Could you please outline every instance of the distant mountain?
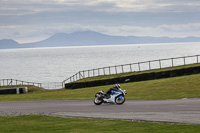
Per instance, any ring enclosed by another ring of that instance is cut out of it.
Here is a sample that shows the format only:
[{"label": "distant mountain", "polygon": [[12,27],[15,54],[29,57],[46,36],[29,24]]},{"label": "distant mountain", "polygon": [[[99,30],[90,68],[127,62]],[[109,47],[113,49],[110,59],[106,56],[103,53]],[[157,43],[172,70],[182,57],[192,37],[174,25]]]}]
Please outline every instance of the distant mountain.
[{"label": "distant mountain", "polygon": [[85,31],[83,32],[77,32],[69,34],[63,33],[58,33],[54,35],[47,39],[37,42],[33,43],[23,44],[24,45],[28,45],[34,47],[47,47],[52,46],[50,47],[63,46],[77,46],[94,45],[100,45],[113,44],[117,42],[112,40],[114,39],[114,37],[107,35],[102,34],[100,33],[89,31]]},{"label": "distant mountain", "polygon": [[83,31],[81,32],[75,32],[70,34],[62,33],[58,33],[44,40],[32,43],[20,44],[16,42],[13,40],[0,40],[0,48],[15,48],[17,47],[22,48],[41,47],[53,47],[72,46],[79,46],[98,45],[108,45],[127,44],[135,44],[154,43],[163,43],[182,42],[200,42],[200,37],[193,37],[179,38],[159,37],[147,37],[127,36],[113,36],[102,34],[97,32],[89,31]]},{"label": "distant mountain", "polygon": [[60,33],[56,34],[49,38],[38,42],[32,43],[22,44],[25,45],[26,45],[30,47],[49,47],[68,46],[78,46],[97,45],[105,45],[130,44],[134,44],[153,43],[162,43],[181,42],[196,42],[200,41],[200,38],[196,37],[179,38],[159,37],[146,37],[126,36],[113,36],[102,34],[97,32],[89,31],[84,31],[82,32],[77,32],[69,34],[64,33]]},{"label": "distant mountain", "polygon": [[0,40],[0,49],[14,48],[18,48],[20,46],[19,43],[11,39],[2,39],[4,40]]}]

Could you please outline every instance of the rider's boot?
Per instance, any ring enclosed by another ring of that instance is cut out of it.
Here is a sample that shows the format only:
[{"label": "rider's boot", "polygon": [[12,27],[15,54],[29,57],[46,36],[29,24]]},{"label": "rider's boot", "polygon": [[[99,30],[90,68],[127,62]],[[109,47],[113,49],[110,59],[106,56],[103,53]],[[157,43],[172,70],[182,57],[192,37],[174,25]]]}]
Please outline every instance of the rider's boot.
[{"label": "rider's boot", "polygon": [[107,100],[108,99],[110,98],[110,95],[108,94],[105,95]]}]

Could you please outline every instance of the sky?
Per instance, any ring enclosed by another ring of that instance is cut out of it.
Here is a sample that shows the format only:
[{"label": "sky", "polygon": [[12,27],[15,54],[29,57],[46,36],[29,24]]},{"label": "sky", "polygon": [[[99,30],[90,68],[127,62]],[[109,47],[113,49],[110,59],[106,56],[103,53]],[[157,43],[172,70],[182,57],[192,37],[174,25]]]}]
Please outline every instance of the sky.
[{"label": "sky", "polygon": [[0,0],[0,39],[13,39],[20,43],[34,42],[45,39],[57,33],[69,33],[88,30],[99,32],[105,34],[119,36],[142,36],[165,37],[186,37],[191,36],[200,37],[200,0]]}]

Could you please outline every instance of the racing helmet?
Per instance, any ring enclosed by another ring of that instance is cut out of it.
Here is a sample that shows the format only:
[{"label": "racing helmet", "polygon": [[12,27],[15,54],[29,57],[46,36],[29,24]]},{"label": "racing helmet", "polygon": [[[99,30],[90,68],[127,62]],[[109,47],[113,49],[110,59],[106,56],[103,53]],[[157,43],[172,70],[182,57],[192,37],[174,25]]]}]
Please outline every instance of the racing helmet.
[{"label": "racing helmet", "polygon": [[119,84],[118,84],[115,85],[119,90],[120,86]]}]

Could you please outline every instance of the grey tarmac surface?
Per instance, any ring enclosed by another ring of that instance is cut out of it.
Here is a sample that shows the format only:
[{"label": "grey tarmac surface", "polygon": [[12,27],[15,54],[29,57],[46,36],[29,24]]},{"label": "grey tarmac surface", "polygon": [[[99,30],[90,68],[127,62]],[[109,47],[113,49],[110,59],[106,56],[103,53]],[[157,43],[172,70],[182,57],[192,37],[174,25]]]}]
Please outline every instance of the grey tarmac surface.
[{"label": "grey tarmac surface", "polygon": [[94,105],[93,100],[58,100],[36,101],[22,101],[4,102],[0,102],[0,116],[15,116],[19,115],[38,114],[54,116],[63,117],[78,117],[87,118],[118,119],[136,121],[140,121],[163,122],[172,123],[195,124],[200,124],[200,99],[190,99],[168,100],[128,100],[122,105],[117,105],[108,103],[100,105]]}]

